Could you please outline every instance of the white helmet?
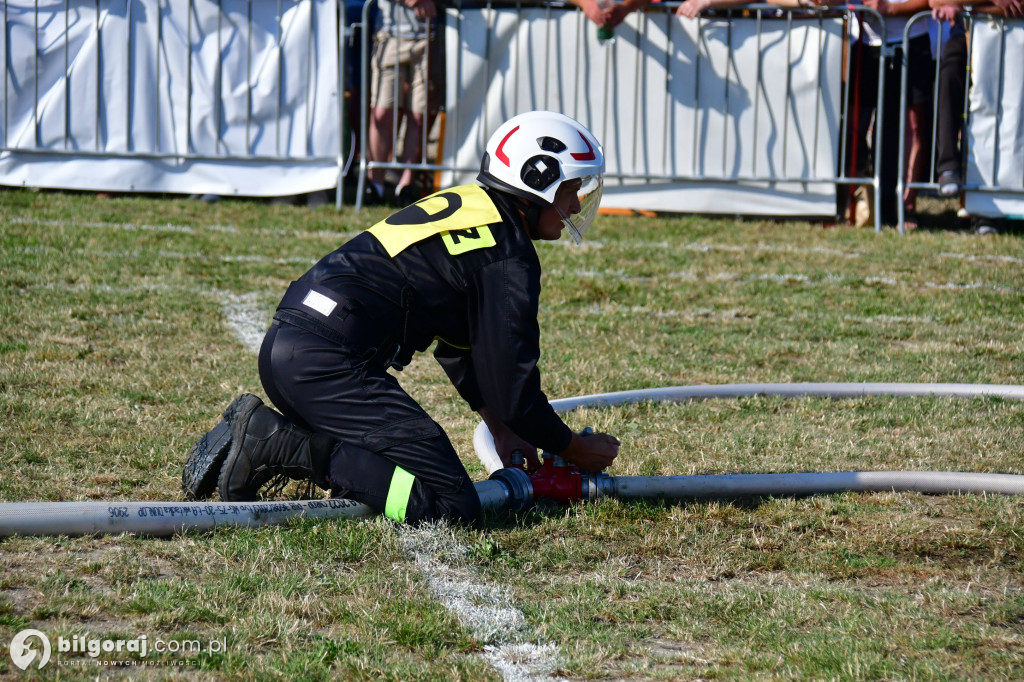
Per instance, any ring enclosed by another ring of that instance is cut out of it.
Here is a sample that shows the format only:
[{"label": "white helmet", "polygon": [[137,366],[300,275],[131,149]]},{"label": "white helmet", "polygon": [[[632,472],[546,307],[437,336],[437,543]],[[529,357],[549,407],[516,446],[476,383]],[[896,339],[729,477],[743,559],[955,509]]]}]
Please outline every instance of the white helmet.
[{"label": "white helmet", "polygon": [[488,187],[526,199],[543,207],[555,206],[554,200],[561,183],[567,180],[580,179],[582,183],[578,192],[581,211],[570,216],[557,206],[563,221],[578,245],[583,233],[594,219],[603,193],[604,156],[602,147],[590,131],[572,118],[556,112],[534,111],[515,116],[497,129],[486,144],[478,181]]}]

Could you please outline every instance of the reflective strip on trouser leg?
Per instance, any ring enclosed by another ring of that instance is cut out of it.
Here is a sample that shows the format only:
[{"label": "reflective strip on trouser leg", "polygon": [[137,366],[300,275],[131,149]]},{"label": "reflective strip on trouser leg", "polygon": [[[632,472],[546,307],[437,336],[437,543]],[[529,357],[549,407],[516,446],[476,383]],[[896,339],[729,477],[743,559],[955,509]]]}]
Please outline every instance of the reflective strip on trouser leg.
[{"label": "reflective strip on trouser leg", "polygon": [[415,476],[402,468],[395,466],[388,493],[384,513],[387,517],[399,522],[405,522],[408,503],[415,480]]}]

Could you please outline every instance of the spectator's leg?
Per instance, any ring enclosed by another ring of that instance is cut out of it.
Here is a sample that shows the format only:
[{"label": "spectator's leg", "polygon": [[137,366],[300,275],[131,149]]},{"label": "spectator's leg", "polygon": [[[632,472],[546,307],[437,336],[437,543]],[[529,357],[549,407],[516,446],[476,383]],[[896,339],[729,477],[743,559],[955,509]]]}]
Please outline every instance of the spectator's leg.
[{"label": "spectator's leg", "polygon": [[[394,108],[374,108],[371,113],[371,123],[369,132],[368,149],[369,158],[378,161],[387,161],[391,159],[393,148],[392,132],[394,121]],[[382,168],[372,168],[368,174],[369,180],[373,183],[379,193],[385,181],[386,170]]]},{"label": "spectator's leg", "polygon": [[[402,162],[408,164],[417,164],[422,162],[422,140],[424,132],[424,119],[422,111],[408,113],[404,116],[405,124],[405,132],[401,157]],[[414,181],[414,173],[411,169],[407,168],[402,171],[395,193],[402,196],[404,188],[412,186]],[[411,203],[420,197],[399,196],[398,200],[399,204]]]},{"label": "spectator's leg", "polygon": [[[425,126],[430,124],[425,113],[430,105],[430,86],[428,40],[424,38],[411,42],[408,57],[409,94],[407,99],[408,107],[402,114],[405,122],[401,159],[405,164],[418,164],[424,162],[424,138],[426,131]],[[398,205],[407,205],[420,198],[419,193],[415,188],[416,173],[407,168],[403,170],[396,187],[396,197]]]},{"label": "spectator's leg", "polygon": [[864,177],[872,174],[878,150],[874,148],[874,133],[879,104],[877,95],[878,81],[878,69],[881,49],[877,47],[866,46],[861,49],[862,59],[859,68],[858,94],[859,98],[858,109],[855,113],[856,117],[856,150],[855,154],[856,160],[853,172],[858,175]]},{"label": "spectator's leg", "polygon": [[[929,126],[928,107],[921,104],[908,105],[906,135],[906,176],[905,181],[909,183],[923,178],[926,172],[928,163],[928,141],[927,130]],[[905,187],[903,197],[905,212],[911,212],[915,210],[917,190],[909,187]]]},{"label": "spectator's leg", "polygon": [[[371,63],[371,73],[372,77],[368,135],[366,155],[368,160],[385,162],[391,160],[394,149],[393,129],[396,104],[395,99],[395,84],[398,73],[396,41],[385,33],[380,31],[377,35]],[[383,200],[383,189],[387,171],[382,168],[372,168],[368,173],[368,179],[373,187],[376,201]]]},{"label": "spectator's leg", "polygon": [[894,57],[886,60],[884,92],[883,101],[879,104],[875,124],[882,124],[882,135],[881,148],[875,151],[873,159],[879,172],[880,186],[881,222],[887,225],[895,225],[898,218],[898,203],[900,199],[896,193],[898,175],[900,147],[899,142],[900,116],[901,72],[902,49],[896,49]]},{"label": "spectator's leg", "polygon": [[950,37],[943,50],[939,70],[936,153],[936,172],[940,186],[940,195],[953,196],[959,193],[959,186],[962,181],[961,172],[962,156],[961,137],[963,125],[967,51],[966,35],[961,34]]},{"label": "spectator's leg", "polygon": [[[920,181],[926,178],[930,162],[932,132],[931,127],[934,96],[935,64],[931,54],[930,38],[926,35],[912,40],[910,45],[907,102],[906,147],[903,151],[906,155],[906,176],[903,180],[907,183]],[[915,210],[917,189],[905,188],[903,198],[905,214]]]},{"label": "spectator's leg", "polygon": [[[871,175],[873,166],[872,149],[873,122],[877,108],[878,67],[881,49],[867,46],[858,41],[851,52],[852,63],[849,90],[850,111],[847,132],[848,165],[847,174],[852,177],[867,177]],[[873,224],[874,218],[873,192],[870,185],[860,185],[851,189],[850,223],[860,227]]]}]

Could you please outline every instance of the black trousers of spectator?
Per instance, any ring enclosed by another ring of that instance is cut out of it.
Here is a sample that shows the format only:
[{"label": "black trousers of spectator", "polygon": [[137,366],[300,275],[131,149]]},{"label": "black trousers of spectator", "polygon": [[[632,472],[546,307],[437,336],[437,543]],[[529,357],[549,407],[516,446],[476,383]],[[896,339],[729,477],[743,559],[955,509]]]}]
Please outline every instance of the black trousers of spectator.
[{"label": "black trousers of spectator", "polygon": [[469,523],[478,521],[482,509],[475,488],[444,430],[401,388],[397,380],[373,359],[374,350],[346,347],[288,323],[275,321],[263,341],[259,362],[261,382],[269,398],[288,420],[306,429],[333,437],[338,441],[331,454],[328,476],[333,495],[363,502],[383,513],[397,466],[416,477],[408,498],[406,522],[414,523],[442,518]]},{"label": "black trousers of spectator", "polygon": [[[872,175],[876,163],[880,166],[881,218],[883,223],[894,224],[897,220],[898,202],[903,198],[896,196],[900,150],[899,143],[901,87],[903,51],[902,46],[896,49],[895,57],[885,62],[883,101],[880,106],[877,100],[879,64],[881,57],[881,47],[864,46],[861,50],[859,81],[860,105],[857,117],[857,175]],[[935,65],[931,56],[930,39],[927,34],[910,40],[908,52],[909,67],[907,101],[908,105],[924,105],[927,110],[923,121],[930,122],[930,116]],[[883,125],[881,150],[874,149],[874,131],[879,123]],[[925,138],[930,140],[930,131],[925,131]]]},{"label": "black trousers of spectator", "polygon": [[961,136],[963,131],[965,90],[967,85],[967,42],[966,35],[962,33],[950,37],[943,49],[939,69],[936,151],[936,173],[940,174],[947,171],[961,172],[962,160],[962,147]]}]

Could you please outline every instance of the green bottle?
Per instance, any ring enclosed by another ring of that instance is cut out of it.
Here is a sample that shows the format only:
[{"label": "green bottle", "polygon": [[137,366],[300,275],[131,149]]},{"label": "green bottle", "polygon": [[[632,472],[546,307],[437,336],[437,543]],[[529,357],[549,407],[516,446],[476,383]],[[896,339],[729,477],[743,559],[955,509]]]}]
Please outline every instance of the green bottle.
[{"label": "green bottle", "polygon": [[[608,25],[604,25],[597,28],[597,38],[600,45],[611,45],[615,41],[614,28]],[[598,6],[601,10],[606,11],[615,5],[614,0],[597,0]]]}]

